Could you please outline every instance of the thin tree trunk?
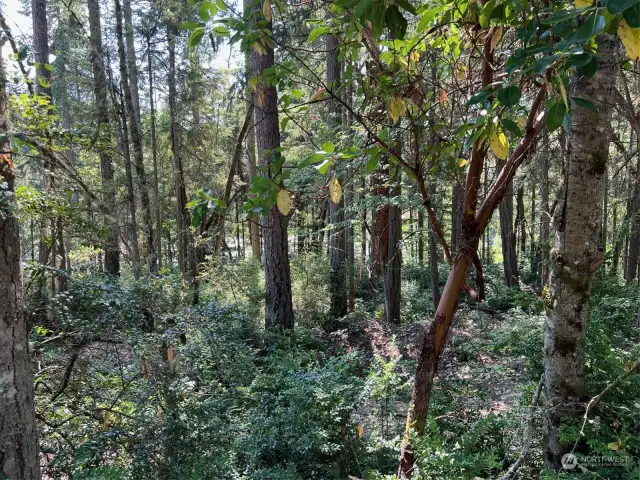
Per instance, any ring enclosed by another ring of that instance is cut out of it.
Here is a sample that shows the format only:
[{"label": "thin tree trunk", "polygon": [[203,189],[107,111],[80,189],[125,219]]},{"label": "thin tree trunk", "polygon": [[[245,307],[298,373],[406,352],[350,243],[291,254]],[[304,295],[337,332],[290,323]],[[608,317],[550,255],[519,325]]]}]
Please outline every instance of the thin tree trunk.
[{"label": "thin tree trunk", "polygon": [[[4,478],[15,480],[34,480],[40,478],[39,453],[35,415],[33,383],[28,347],[28,332],[27,323],[23,313],[20,243],[18,221],[11,209],[0,213],[0,299],[0,420],[0,475]],[[0,135],[0,151],[7,152],[12,148],[6,139],[10,128],[8,113],[7,97],[5,89],[6,79],[4,60],[0,57]],[[0,155],[0,197],[11,204],[15,204],[13,166],[9,154]]]},{"label": "thin tree trunk", "polygon": [[530,237],[531,235],[530,244],[530,251],[529,255],[530,257],[531,275],[535,282],[537,281],[538,275],[538,268],[537,247],[535,239],[535,231],[534,227],[536,224],[536,187],[535,183],[531,182],[531,198]]},{"label": "thin tree trunk", "polygon": [[[287,229],[289,218],[281,214],[275,204],[264,219],[265,226],[263,230],[265,287],[266,291],[265,326],[271,328],[293,329],[294,325]],[[280,159],[280,135],[278,115],[277,92],[275,85],[268,85],[264,82],[258,82],[254,94],[256,133],[259,159],[265,175],[271,178],[279,172],[272,171],[270,157]],[[267,44],[264,48],[267,51],[262,54],[254,49],[251,54],[254,76],[261,78],[265,69],[274,67],[275,57],[273,48]],[[272,24],[269,20],[265,30],[272,31]]]},{"label": "thin tree trunk", "polygon": [[516,201],[516,211],[515,230],[516,238],[519,248],[520,253],[523,258],[526,256],[526,222],[524,202],[524,182],[517,188]]},{"label": "thin tree trunk", "polygon": [[[98,0],[88,0],[91,51],[91,58],[93,74],[94,93],[96,102],[96,109],[98,135],[104,139],[106,144],[112,143],[109,132],[109,123],[107,81],[103,56],[102,37],[100,19],[100,8]],[[105,266],[106,272],[112,275],[119,275],[120,268],[119,229],[117,219],[114,215],[105,213],[104,218],[105,224],[108,234],[105,243]],[[114,209],[116,204],[112,153],[109,148],[100,148],[100,167],[103,193],[104,211]]]},{"label": "thin tree trunk", "polygon": [[636,279],[638,274],[638,265],[640,253],[640,159],[635,168],[630,169],[630,178],[633,178],[632,186],[632,197],[629,203],[629,209],[628,213],[630,228],[630,234],[628,238],[628,250],[626,257],[625,280],[630,282]]},{"label": "thin tree trunk", "polygon": [[131,0],[123,0],[124,25],[126,44],[127,67],[129,75],[131,95],[135,118],[140,128],[140,105],[138,83],[138,71],[136,61],[136,56],[131,5]]},{"label": "thin tree trunk", "polygon": [[418,258],[418,265],[423,268],[424,265],[424,237],[423,233],[424,223],[424,215],[422,209],[418,209],[417,220],[418,250],[417,254]]},{"label": "thin tree trunk", "polygon": [[143,218],[144,233],[147,250],[147,261],[150,274],[157,274],[158,267],[149,196],[149,190],[145,172],[141,130],[140,125],[136,118],[135,108],[133,103],[131,83],[127,66],[127,60],[124,43],[122,19],[123,15],[120,0],[115,0],[116,32],[121,81],[130,132],[130,137],[138,187]]},{"label": "thin tree trunk", "polygon": [[541,193],[540,216],[540,231],[541,273],[541,289],[548,285],[550,268],[550,254],[549,233],[550,227],[549,180],[549,159],[550,151],[548,134],[545,133],[543,141],[544,145],[544,149],[542,153],[539,157],[540,161],[540,174],[541,178],[540,185]]},{"label": "thin tree trunk", "polygon": [[503,259],[503,265],[505,282],[508,287],[517,287],[519,284],[517,267],[516,248],[516,237],[513,228],[513,183],[510,183],[506,193],[499,207],[501,240]]},{"label": "thin tree trunk", "polygon": [[563,420],[581,414],[584,397],[584,350],[588,313],[589,290],[592,273],[602,259],[599,249],[599,231],[602,199],[611,134],[611,108],[615,100],[614,94],[617,38],[605,34],[597,37],[598,70],[592,78],[577,77],[575,91],[593,99],[599,113],[573,104],[572,130],[568,142],[568,156],[566,164],[564,185],[559,196],[554,221],[556,232],[556,254],[553,260],[552,288],[553,308],[545,324],[544,344],[545,390],[547,401],[544,429],[545,466],[559,471],[563,454],[570,450],[572,446],[562,441],[559,430]]},{"label": "thin tree trunk", "polygon": [[[400,314],[401,298],[401,281],[402,255],[400,246],[402,239],[402,212],[399,206],[393,205],[389,207],[389,224],[387,229],[388,241],[388,254],[387,252],[388,263],[386,264],[385,273],[384,291],[385,295],[385,320],[389,323],[400,323],[401,318]],[[399,168],[395,168],[392,175],[393,186],[390,192],[390,197],[396,197],[400,195],[400,177],[401,173]]]},{"label": "thin tree trunk", "polygon": [[[438,264],[437,239],[433,228],[429,228],[429,263],[431,279],[432,302],[435,310],[436,310],[440,301],[439,271]],[[435,185],[431,185],[429,193],[432,199],[435,194]]]},{"label": "thin tree trunk", "polygon": [[191,275],[189,264],[190,251],[189,238],[190,214],[187,208],[187,199],[181,151],[179,126],[177,118],[177,102],[175,46],[176,31],[169,25],[167,33],[168,42],[169,72],[168,80],[169,92],[169,104],[171,124],[171,145],[173,164],[174,192],[176,197],[177,243],[178,264],[181,274],[186,278]]},{"label": "thin tree trunk", "polygon": [[[159,191],[157,150],[156,124],[154,90],[153,71],[151,53],[151,35],[147,35],[147,49],[148,71],[150,113],[151,129],[151,144],[153,164],[153,185],[155,208],[156,232],[156,244],[159,271],[162,269],[162,232],[161,211]],[[130,1],[126,0],[125,5]]]}]

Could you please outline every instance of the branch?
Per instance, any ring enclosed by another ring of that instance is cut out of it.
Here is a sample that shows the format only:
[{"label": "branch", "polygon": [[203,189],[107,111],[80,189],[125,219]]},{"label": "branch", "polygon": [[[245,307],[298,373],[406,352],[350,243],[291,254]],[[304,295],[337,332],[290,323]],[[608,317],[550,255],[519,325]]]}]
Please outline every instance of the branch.
[{"label": "branch", "polygon": [[[19,54],[20,52],[14,39],[10,29],[2,12],[0,10],[0,26],[4,31],[13,51],[17,58],[19,58]],[[28,77],[28,74],[21,60],[17,60],[21,72],[25,78],[25,82],[30,94],[34,95],[33,85],[32,84]]]}]

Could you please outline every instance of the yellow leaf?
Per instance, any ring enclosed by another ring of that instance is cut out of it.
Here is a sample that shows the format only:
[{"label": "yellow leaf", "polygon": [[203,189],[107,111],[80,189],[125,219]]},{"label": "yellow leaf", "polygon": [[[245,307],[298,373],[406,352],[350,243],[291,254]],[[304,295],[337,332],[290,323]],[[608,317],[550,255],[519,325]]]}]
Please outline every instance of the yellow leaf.
[{"label": "yellow leaf", "polygon": [[254,42],[252,45],[253,50],[257,52],[257,53],[261,55],[265,55],[266,54],[266,50],[260,42]]},{"label": "yellow leaf", "polygon": [[526,125],[526,118],[522,116],[515,118],[516,123],[520,128],[520,129],[524,130]]},{"label": "yellow leaf", "polygon": [[397,95],[394,95],[389,99],[388,104],[388,108],[389,114],[393,122],[396,122],[401,117],[407,114],[407,108],[403,98]]},{"label": "yellow leaf", "polygon": [[509,150],[509,145],[508,140],[505,135],[502,131],[498,129],[494,129],[491,134],[490,139],[490,147],[492,151],[498,159],[502,160],[506,160]]},{"label": "yellow leaf", "polygon": [[271,15],[270,0],[264,0],[263,7],[263,13],[267,21],[271,21],[272,16]]},{"label": "yellow leaf", "polygon": [[360,29],[357,34],[356,39],[358,43],[362,43],[363,39],[363,33],[362,29]]},{"label": "yellow leaf", "polygon": [[111,416],[111,412],[110,411],[106,411],[105,413],[104,411],[103,428],[105,430],[109,427],[110,423]]},{"label": "yellow leaf", "polygon": [[562,79],[559,75],[558,78],[558,83],[565,106],[568,110],[569,108],[566,90]]},{"label": "yellow leaf", "polygon": [[329,185],[329,192],[331,201],[335,204],[339,203],[342,196],[342,189],[340,184],[337,178],[334,176]]},{"label": "yellow leaf", "polygon": [[624,46],[626,55],[630,60],[635,61],[640,58],[640,28],[633,28],[628,25],[625,20],[622,20],[619,25],[618,30],[618,34]]},{"label": "yellow leaf", "polygon": [[590,0],[575,0],[575,4],[576,8],[582,8],[589,7],[591,6],[593,2]]},{"label": "yellow leaf", "polygon": [[314,94],[310,99],[309,101],[312,102],[318,101],[324,98],[326,93],[326,88],[322,87],[321,86]]},{"label": "yellow leaf", "polygon": [[620,443],[618,442],[612,442],[607,445],[607,446],[610,450],[615,451],[617,451],[620,447]]},{"label": "yellow leaf", "polygon": [[363,424],[358,424],[358,438],[362,438],[364,433],[364,428]]},{"label": "yellow leaf", "polygon": [[456,163],[458,167],[462,168],[463,167],[467,165],[468,161],[468,160],[461,158],[459,158]]},{"label": "yellow leaf", "polygon": [[503,27],[497,27],[493,33],[490,41],[490,45],[492,52],[496,47],[502,38],[503,34]]},{"label": "yellow leaf", "polygon": [[291,209],[291,198],[289,192],[284,189],[278,192],[276,205],[278,209],[282,215],[288,215]]},{"label": "yellow leaf", "polygon": [[258,92],[258,97],[257,102],[260,107],[264,106],[265,97],[265,93],[263,89],[260,89]]},{"label": "yellow leaf", "polygon": [[455,70],[456,70],[456,76],[459,81],[461,81],[465,79],[466,73],[466,68],[463,64],[458,63]]}]

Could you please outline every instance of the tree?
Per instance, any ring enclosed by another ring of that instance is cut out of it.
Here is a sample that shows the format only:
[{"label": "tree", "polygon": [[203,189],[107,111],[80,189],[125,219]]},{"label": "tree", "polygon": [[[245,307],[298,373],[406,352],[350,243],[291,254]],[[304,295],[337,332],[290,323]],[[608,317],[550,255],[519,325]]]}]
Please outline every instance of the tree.
[{"label": "tree", "polygon": [[108,234],[105,244],[105,271],[112,275],[118,275],[120,270],[119,233],[117,218],[108,212],[115,204],[115,192],[112,154],[110,149],[111,137],[107,96],[107,79],[104,66],[101,25],[100,20],[100,6],[98,0],[88,0],[91,53],[91,60],[93,75],[93,84],[96,106],[96,121],[97,137],[102,141],[99,147],[100,165],[100,171],[102,182],[104,210],[104,221]]},{"label": "tree", "polygon": [[11,145],[6,139],[10,129],[8,114],[7,94],[5,88],[7,80],[5,71],[4,60],[0,58],[0,134],[4,140],[0,141],[0,211],[0,307],[0,406],[0,472],[3,477],[18,480],[30,480],[40,478],[39,451],[35,414],[33,384],[29,354],[28,331],[26,319],[23,313],[23,292],[22,287],[19,227],[15,212],[14,174],[10,151]]},{"label": "tree", "polygon": [[129,135],[132,148],[134,166],[136,171],[136,175],[143,217],[144,233],[147,249],[147,261],[150,274],[154,274],[158,272],[157,250],[156,252],[149,196],[149,191],[144,164],[142,141],[142,134],[139,122],[136,119],[136,111],[133,101],[131,82],[128,69],[123,30],[123,14],[120,0],[115,0],[116,34],[117,40],[120,74],[125,106],[129,128]]},{"label": "tree", "polygon": [[552,288],[553,307],[545,324],[544,346],[545,392],[547,403],[544,431],[545,435],[545,466],[560,470],[562,456],[572,447],[561,442],[559,430],[562,420],[582,413],[581,403],[584,399],[585,337],[587,328],[588,306],[592,273],[601,263],[604,255],[603,247],[600,243],[600,207],[604,190],[604,178],[609,155],[609,146],[612,133],[611,124],[612,107],[615,98],[614,81],[616,72],[617,40],[607,33],[597,37],[597,53],[598,69],[592,77],[580,75],[576,80],[576,94],[581,94],[593,99],[597,110],[574,105],[571,131],[568,140],[568,155],[563,186],[553,220],[556,233],[556,244],[552,259]]},{"label": "tree", "polygon": [[[258,150],[258,156],[261,167],[261,175],[271,181],[281,184],[277,179],[281,172],[283,160],[280,150],[280,128],[278,114],[278,96],[275,84],[269,81],[268,72],[275,65],[275,52],[269,41],[271,37],[272,25],[270,8],[264,11],[265,20],[261,19],[257,25],[264,24],[261,28],[262,38],[266,39],[261,48],[254,48],[251,53],[253,69],[253,73],[256,84],[253,100],[255,111],[255,127]],[[263,239],[264,249],[263,254],[266,297],[265,326],[286,329],[294,329],[294,318],[291,287],[291,278],[288,247],[288,216],[282,213],[274,203],[264,217]]]}]

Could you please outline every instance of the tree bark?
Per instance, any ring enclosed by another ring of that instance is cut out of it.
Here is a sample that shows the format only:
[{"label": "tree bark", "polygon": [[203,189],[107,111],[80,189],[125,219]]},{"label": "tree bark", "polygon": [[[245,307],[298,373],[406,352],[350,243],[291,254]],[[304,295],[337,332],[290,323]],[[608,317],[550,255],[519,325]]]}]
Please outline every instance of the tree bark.
[{"label": "tree bark", "polygon": [[545,133],[543,141],[545,146],[544,150],[540,156],[540,174],[541,178],[540,185],[541,200],[540,209],[540,227],[541,277],[540,281],[542,289],[548,284],[550,268],[549,262],[550,256],[550,246],[549,242],[550,220],[549,187],[549,158],[550,152],[548,135]]},{"label": "tree bark", "polygon": [[[157,151],[156,122],[154,90],[153,71],[151,53],[151,35],[147,35],[147,49],[148,71],[150,115],[151,127],[151,144],[153,164],[153,185],[155,208],[156,232],[156,244],[159,271],[162,269],[162,233],[161,210],[159,191]],[[126,0],[125,4],[130,2]]]},{"label": "tree bark", "polygon": [[123,35],[123,15],[120,0],[115,0],[116,32],[121,81],[130,132],[130,137],[138,187],[143,219],[144,233],[146,242],[148,267],[151,274],[157,274],[158,270],[157,253],[155,246],[155,239],[153,228],[149,196],[149,190],[145,172],[141,130],[140,125],[136,118],[135,109],[132,97],[132,91],[128,68]]},{"label": "tree bark", "polygon": [[[329,290],[330,294],[330,314],[334,317],[342,317],[347,314],[348,310],[347,261],[347,232],[345,226],[345,217],[344,213],[345,207],[344,194],[337,204],[329,200],[329,215],[331,227],[330,236],[330,258],[331,270]],[[338,59],[338,52],[339,40],[337,36],[327,35],[326,40],[327,57],[326,62],[326,79],[329,90],[334,91],[340,86],[341,78],[341,65]],[[329,99],[329,122],[332,132],[342,127],[341,110],[341,104],[336,97]],[[333,174],[337,177],[335,170]]]},{"label": "tree bark", "polygon": [[[264,220],[263,236],[264,248],[264,269],[266,296],[265,321],[266,328],[293,329],[294,324],[288,244],[288,217],[281,214],[274,204]],[[264,168],[262,174],[271,178],[280,172],[273,171],[271,165],[280,159],[280,135],[277,99],[277,91],[275,85],[268,85],[261,79],[257,84],[254,94],[256,132],[259,161]],[[265,69],[274,67],[275,57],[273,48],[267,44],[263,54],[253,49],[252,54],[253,75],[260,80]],[[269,37],[273,22],[269,21],[263,33]]]},{"label": "tree bark", "polygon": [[[255,121],[255,109],[253,103],[252,94],[248,84],[251,73],[251,56],[250,52],[245,52],[245,80],[247,84],[245,91],[247,106],[252,110],[251,115],[251,122],[249,130],[246,137],[247,165],[248,183],[252,178],[256,176],[256,144]],[[260,224],[252,220],[249,220],[249,233],[252,252],[253,257],[258,261],[262,262],[262,257],[260,235]]]},{"label": "tree bark", "polygon": [[635,168],[630,169],[629,175],[633,178],[632,197],[629,203],[629,210],[628,214],[630,226],[630,230],[628,252],[626,257],[625,280],[629,282],[634,281],[638,275],[638,265],[640,253],[640,159]]},{"label": "tree bark", "polygon": [[571,133],[569,139],[564,183],[553,220],[556,233],[556,243],[552,261],[553,270],[551,284],[553,307],[546,321],[544,339],[545,391],[547,405],[544,426],[546,467],[560,470],[562,455],[571,448],[561,441],[559,431],[563,419],[580,414],[584,397],[584,348],[587,326],[589,291],[592,272],[602,258],[599,248],[599,233],[602,197],[611,136],[611,107],[614,103],[615,70],[617,38],[601,34],[597,39],[598,70],[592,78],[576,77],[576,92],[584,94],[593,100],[599,114],[574,104]]},{"label": "tree bark", "polygon": [[[39,453],[35,415],[33,384],[28,347],[28,332],[26,320],[23,313],[23,296],[20,266],[21,260],[20,250],[19,227],[15,212],[14,174],[10,154],[3,153],[0,157],[0,206],[0,226],[0,309],[0,476],[12,480],[32,480],[40,478]],[[0,140],[0,151],[8,152],[11,147],[6,136],[10,130],[6,90],[6,78],[4,62],[0,57],[0,133],[5,140]]]},{"label": "tree bark", "polygon": [[508,287],[518,287],[519,284],[517,266],[516,245],[516,238],[513,227],[514,223],[513,214],[513,182],[508,185],[505,196],[499,206],[500,220],[501,243],[503,258],[503,266],[505,282]]},{"label": "tree bark", "polygon": [[[402,212],[399,206],[392,204],[389,208],[389,224],[387,229],[388,241],[388,255],[387,253],[388,262],[385,267],[385,280],[384,284],[385,302],[385,320],[389,323],[400,323],[401,319],[400,313],[401,299],[401,281],[402,255],[400,246],[402,239]],[[390,197],[396,197],[400,195],[400,168],[395,168],[393,174],[393,186],[390,192]]]},{"label": "tree bark", "polygon": [[[108,105],[107,81],[103,53],[99,0],[88,0],[88,5],[91,49],[91,59],[93,74],[93,82],[96,105],[96,120],[98,132],[98,138],[103,138],[107,144],[111,143],[110,119],[109,120]],[[105,271],[112,275],[119,275],[120,267],[119,234],[119,228],[116,216],[104,213],[104,221],[108,234],[105,243]],[[116,203],[112,154],[110,148],[100,148],[100,169],[103,193],[103,199],[105,211],[115,208]]]},{"label": "tree bark", "polygon": [[423,233],[424,223],[424,215],[421,209],[418,209],[417,220],[418,250],[417,254],[419,267],[423,267],[424,263],[424,237]]},{"label": "tree bark", "polygon": [[141,116],[138,83],[138,70],[136,62],[136,56],[131,5],[131,0],[123,0],[124,25],[126,44],[126,51],[128,74],[129,72],[130,87],[135,119],[141,129],[140,118]]}]

